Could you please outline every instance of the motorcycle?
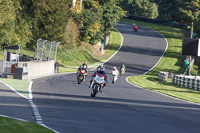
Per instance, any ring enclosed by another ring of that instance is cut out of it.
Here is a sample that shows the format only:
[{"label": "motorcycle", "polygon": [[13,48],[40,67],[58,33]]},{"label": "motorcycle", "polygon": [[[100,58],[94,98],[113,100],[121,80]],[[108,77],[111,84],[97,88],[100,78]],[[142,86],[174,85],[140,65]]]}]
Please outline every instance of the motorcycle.
[{"label": "motorcycle", "polygon": [[123,67],[120,68],[120,73],[121,75],[125,74],[125,68]]},{"label": "motorcycle", "polygon": [[113,85],[116,80],[117,80],[118,76],[118,72],[116,71],[111,71],[111,73],[110,73],[112,77],[111,76],[112,80]]},{"label": "motorcycle", "polygon": [[136,33],[138,30],[138,29],[136,25],[134,27],[133,25],[133,29]]},{"label": "motorcycle", "polygon": [[104,77],[103,75],[99,74],[97,74],[93,79],[93,80],[90,86],[91,92],[91,97],[95,97],[98,92],[102,90],[104,82],[105,82]]},{"label": "motorcycle", "polygon": [[79,85],[83,80],[84,80],[87,75],[86,70],[82,69],[79,71],[78,70],[77,76],[78,74],[77,79]]}]

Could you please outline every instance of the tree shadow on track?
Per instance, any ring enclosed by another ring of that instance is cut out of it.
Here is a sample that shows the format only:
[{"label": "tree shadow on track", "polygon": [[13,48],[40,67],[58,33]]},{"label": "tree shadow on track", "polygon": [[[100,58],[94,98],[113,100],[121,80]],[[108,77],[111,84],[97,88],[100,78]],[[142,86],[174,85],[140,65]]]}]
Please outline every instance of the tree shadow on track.
[{"label": "tree shadow on track", "polygon": [[[47,102],[49,104],[47,101],[51,100],[52,105],[53,104],[58,104],[58,102],[60,107],[63,104],[69,106],[69,105],[73,106],[89,106],[91,105],[96,107],[102,107],[106,106],[111,108],[111,107],[120,105],[121,106],[119,107],[124,106],[126,109],[129,104],[138,104],[136,105],[141,104],[140,106],[155,106],[153,105],[160,106],[166,106],[163,108],[176,108],[180,107],[180,109],[183,109],[196,110],[200,111],[200,105],[191,104],[175,103],[164,102],[152,101],[139,100],[129,99],[116,98],[100,97],[96,96],[98,97],[93,98],[89,96],[77,95],[62,94],[52,93],[41,93],[37,92],[33,94],[36,96],[35,99],[36,101],[39,100],[41,104],[43,100],[44,104],[45,103]],[[37,95],[42,95],[43,97],[48,96],[48,98],[37,98]],[[57,98],[59,99],[55,99],[55,95]],[[52,99],[51,97],[52,95]]]}]

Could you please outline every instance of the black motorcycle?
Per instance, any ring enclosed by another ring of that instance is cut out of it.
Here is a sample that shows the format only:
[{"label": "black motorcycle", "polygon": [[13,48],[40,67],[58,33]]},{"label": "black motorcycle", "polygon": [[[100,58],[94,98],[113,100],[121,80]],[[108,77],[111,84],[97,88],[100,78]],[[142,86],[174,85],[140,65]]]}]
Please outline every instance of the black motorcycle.
[{"label": "black motorcycle", "polygon": [[77,80],[79,85],[82,81],[84,81],[85,77],[86,79],[87,73],[85,69],[81,69],[81,70],[77,72]]}]

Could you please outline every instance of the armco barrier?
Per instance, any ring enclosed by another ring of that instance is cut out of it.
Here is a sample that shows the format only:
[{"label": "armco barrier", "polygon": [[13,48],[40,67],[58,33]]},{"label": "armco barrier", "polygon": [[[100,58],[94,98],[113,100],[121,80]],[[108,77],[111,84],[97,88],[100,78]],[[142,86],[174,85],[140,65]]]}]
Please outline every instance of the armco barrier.
[{"label": "armco barrier", "polygon": [[174,75],[174,77],[172,79],[172,83],[179,86],[193,89],[198,90],[200,91],[200,76],[190,76],[178,75]]}]

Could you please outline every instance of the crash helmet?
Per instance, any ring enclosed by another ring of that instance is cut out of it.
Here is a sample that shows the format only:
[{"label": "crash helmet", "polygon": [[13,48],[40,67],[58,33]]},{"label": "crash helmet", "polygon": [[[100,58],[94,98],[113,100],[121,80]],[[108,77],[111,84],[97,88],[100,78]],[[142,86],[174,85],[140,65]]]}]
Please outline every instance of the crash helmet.
[{"label": "crash helmet", "polygon": [[116,67],[114,65],[113,70],[116,70]]},{"label": "crash helmet", "polygon": [[123,67],[125,67],[124,63],[122,66]]},{"label": "crash helmet", "polygon": [[103,67],[101,68],[100,69],[99,71],[101,75],[102,74],[104,73],[104,68]]},{"label": "crash helmet", "polygon": [[84,65],[87,65],[87,62],[85,60]]}]

